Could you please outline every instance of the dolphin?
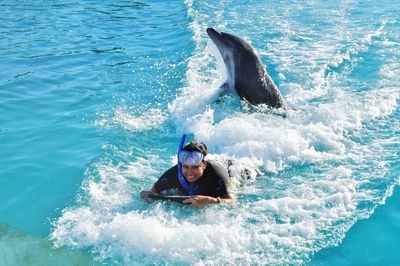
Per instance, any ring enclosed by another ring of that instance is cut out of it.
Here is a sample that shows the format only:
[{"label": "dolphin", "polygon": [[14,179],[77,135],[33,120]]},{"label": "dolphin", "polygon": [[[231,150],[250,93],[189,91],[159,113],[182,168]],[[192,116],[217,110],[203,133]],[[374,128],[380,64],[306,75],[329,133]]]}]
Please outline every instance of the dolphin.
[{"label": "dolphin", "polygon": [[227,72],[227,80],[225,84],[231,89],[235,89],[235,90],[241,99],[253,105],[257,105],[264,104],[273,108],[281,108],[285,110],[287,109],[287,105],[277,87],[267,72],[262,62],[251,45],[241,38],[232,34],[221,32],[220,33],[212,28],[208,28],[207,33],[213,42],[217,47],[223,59]]}]

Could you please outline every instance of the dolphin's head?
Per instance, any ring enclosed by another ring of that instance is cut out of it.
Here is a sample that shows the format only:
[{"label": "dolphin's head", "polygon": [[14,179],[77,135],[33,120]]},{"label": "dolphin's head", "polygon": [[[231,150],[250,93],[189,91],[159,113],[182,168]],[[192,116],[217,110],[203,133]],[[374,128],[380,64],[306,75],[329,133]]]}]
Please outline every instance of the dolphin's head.
[{"label": "dolphin's head", "polygon": [[241,57],[245,50],[252,49],[250,45],[240,38],[232,34],[221,32],[219,32],[212,28],[208,28],[207,33],[213,42],[217,47],[221,55],[225,65],[227,73],[227,81],[228,85],[232,90],[235,86],[236,73],[235,69],[240,65]]},{"label": "dolphin's head", "polygon": [[252,49],[250,45],[245,41],[239,37],[232,34],[221,32],[219,32],[212,28],[208,28],[207,33],[213,42],[217,47],[219,51],[223,57],[228,52],[238,55],[239,54],[244,50]]},{"label": "dolphin's head", "polygon": [[228,76],[228,82],[230,85],[234,85],[235,80],[237,77],[235,69],[238,69],[243,63],[250,62],[250,64],[245,65],[255,66],[259,59],[254,50],[248,42],[237,36],[229,33],[219,32],[212,28],[208,28],[207,33],[213,42],[217,47],[224,61]]}]

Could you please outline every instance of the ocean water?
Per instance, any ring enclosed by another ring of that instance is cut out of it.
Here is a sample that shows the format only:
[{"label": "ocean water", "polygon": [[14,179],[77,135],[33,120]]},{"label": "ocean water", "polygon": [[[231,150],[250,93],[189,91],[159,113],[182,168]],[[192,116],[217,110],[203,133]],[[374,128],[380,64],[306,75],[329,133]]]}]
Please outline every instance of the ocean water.
[{"label": "ocean water", "polygon": [[[0,265],[368,265],[395,265],[399,262],[400,208],[400,107],[400,3],[396,1],[183,1],[5,1],[0,5]],[[179,141],[182,133],[207,144],[211,158],[225,164],[229,159],[238,197],[236,206],[212,206],[199,210],[166,202],[144,203],[138,197],[139,192],[150,187],[164,171],[174,163]],[[286,119],[263,109],[249,108],[233,94],[217,100],[218,89],[226,76],[221,58],[205,32],[207,26],[239,35],[252,44],[291,108]],[[247,168],[252,178],[242,181],[239,174]]]}]

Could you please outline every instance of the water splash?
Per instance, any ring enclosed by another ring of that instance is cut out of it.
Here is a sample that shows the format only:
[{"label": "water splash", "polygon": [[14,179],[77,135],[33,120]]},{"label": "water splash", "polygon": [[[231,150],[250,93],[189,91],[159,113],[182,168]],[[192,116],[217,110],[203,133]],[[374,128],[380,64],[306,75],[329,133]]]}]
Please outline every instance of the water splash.
[{"label": "water splash", "polygon": [[[344,83],[366,58],[363,53],[375,45],[388,44],[380,40],[387,32],[385,20],[376,28],[363,28],[351,27],[352,21],[345,15],[353,6],[351,2],[346,2],[340,15],[321,36],[316,29],[309,35],[292,21],[296,15],[286,6],[269,17],[262,17],[257,23],[264,25],[277,20],[279,34],[270,36],[263,27],[256,27],[255,33],[246,31],[254,21],[237,20],[243,10],[255,10],[239,7],[229,12],[219,6],[209,9],[212,4],[187,0],[186,3],[195,45],[194,55],[188,60],[185,86],[179,89],[177,97],[168,105],[168,118],[178,126],[177,131],[192,132],[196,138],[207,143],[210,148],[210,157],[224,163],[231,161],[230,169],[238,175],[245,169],[250,171],[251,184],[239,189],[239,202],[235,207],[213,206],[200,211],[167,203],[154,203],[149,206],[141,202],[136,195],[144,185],[150,186],[158,174],[150,169],[164,169],[158,158],[139,158],[129,164],[129,155],[115,155],[118,165],[102,162],[92,164],[93,172],[88,172],[82,188],[83,195],[77,206],[65,209],[54,225],[52,236],[57,245],[67,245],[80,248],[92,247],[103,260],[115,260],[127,264],[166,263],[177,264],[302,264],[308,261],[314,253],[326,247],[338,244],[352,225],[359,219],[368,217],[377,205],[382,203],[399,181],[388,174],[387,158],[394,156],[395,150],[385,148],[386,134],[370,137],[367,127],[379,123],[387,124],[398,108],[400,67],[396,61],[384,60],[378,67],[379,78],[368,85],[368,89],[359,92],[357,83]],[[280,80],[290,105],[296,106],[287,119],[269,113],[250,110],[243,107],[238,99],[214,104],[213,99],[223,79],[223,66],[204,32],[211,25],[223,30],[233,27],[225,22],[231,17],[236,18],[238,34],[252,40],[258,52],[278,67],[272,70]],[[265,49],[255,35],[271,37]],[[136,116],[116,122],[129,130],[129,124],[122,121],[135,121]],[[398,137],[389,135],[392,142],[399,142]],[[145,183],[129,182],[143,180],[143,175],[148,177]],[[338,14],[325,10],[331,17]],[[342,34],[344,27],[350,31]],[[325,40],[317,43],[315,38]]]}]

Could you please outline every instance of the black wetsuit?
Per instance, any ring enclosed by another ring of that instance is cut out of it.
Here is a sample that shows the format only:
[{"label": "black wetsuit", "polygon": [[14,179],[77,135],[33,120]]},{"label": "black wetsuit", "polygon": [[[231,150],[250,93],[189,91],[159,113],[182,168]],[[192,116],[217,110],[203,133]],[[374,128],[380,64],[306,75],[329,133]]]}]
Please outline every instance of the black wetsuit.
[{"label": "black wetsuit", "polygon": [[[229,176],[227,170],[221,165],[216,162],[211,161],[207,161],[207,165],[201,177],[197,181],[190,183],[185,179],[187,183],[192,185],[194,189],[194,195],[202,195],[214,197],[224,197],[228,194],[233,192],[232,188],[228,181]],[[159,193],[165,195],[189,195],[182,186],[178,178],[178,167],[179,166],[175,165],[164,173],[154,185],[155,190]]]}]

